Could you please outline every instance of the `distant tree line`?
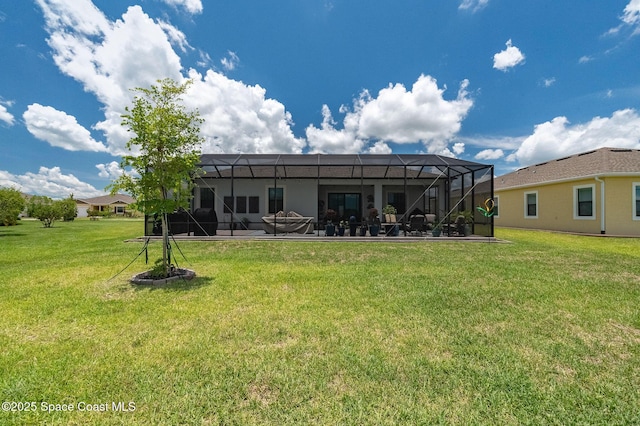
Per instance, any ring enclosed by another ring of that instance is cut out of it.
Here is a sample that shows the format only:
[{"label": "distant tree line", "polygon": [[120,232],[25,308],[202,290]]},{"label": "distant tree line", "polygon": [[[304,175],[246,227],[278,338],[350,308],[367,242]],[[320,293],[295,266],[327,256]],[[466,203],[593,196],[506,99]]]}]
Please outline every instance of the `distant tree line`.
[{"label": "distant tree line", "polygon": [[72,194],[67,198],[60,200],[54,200],[46,196],[31,196],[27,202],[24,196],[21,192],[14,188],[0,187],[0,223],[5,226],[12,226],[17,224],[21,213],[26,209],[29,217],[36,218],[42,222],[45,227],[51,227],[56,220],[62,219],[66,221],[74,220],[78,213],[76,201]]}]

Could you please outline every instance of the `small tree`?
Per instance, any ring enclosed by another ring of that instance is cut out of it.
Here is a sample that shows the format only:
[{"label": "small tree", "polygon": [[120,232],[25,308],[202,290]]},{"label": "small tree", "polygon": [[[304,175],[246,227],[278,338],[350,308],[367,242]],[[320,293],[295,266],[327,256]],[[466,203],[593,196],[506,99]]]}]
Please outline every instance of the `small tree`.
[{"label": "small tree", "polygon": [[55,201],[46,196],[32,196],[28,205],[27,212],[28,216],[36,218],[43,222],[44,227],[48,228],[52,227],[54,222],[62,216],[62,211],[60,201]]},{"label": "small tree", "polygon": [[21,193],[17,189],[11,188],[0,187],[0,223],[6,226],[16,225],[19,215],[24,209],[25,205],[25,201]]},{"label": "small tree", "polygon": [[64,221],[73,221],[78,214],[77,204],[74,198],[72,193],[68,198],[58,201],[61,212],[61,215]]},{"label": "small tree", "polygon": [[187,208],[192,188],[192,177],[200,157],[199,147],[202,142],[199,132],[199,125],[203,122],[197,111],[187,113],[181,99],[191,81],[180,85],[171,79],[164,79],[149,88],[136,88],[137,95],[134,99],[132,108],[127,107],[122,123],[133,135],[125,147],[133,154],[124,156],[119,166],[126,171],[108,187],[113,195],[122,190],[136,198],[135,208],[148,215],[158,215],[162,221],[163,249],[163,265],[165,277],[169,276],[170,270],[168,251],[169,243],[166,215],[180,208]]}]

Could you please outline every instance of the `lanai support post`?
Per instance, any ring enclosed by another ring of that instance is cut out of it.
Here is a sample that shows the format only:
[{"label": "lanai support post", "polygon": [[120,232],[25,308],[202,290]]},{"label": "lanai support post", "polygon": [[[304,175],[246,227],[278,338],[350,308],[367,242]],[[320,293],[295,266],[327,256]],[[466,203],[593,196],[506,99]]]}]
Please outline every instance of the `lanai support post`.
[{"label": "lanai support post", "polygon": [[231,198],[232,206],[230,206],[231,216],[231,221],[230,225],[231,235],[233,238],[234,234],[234,228],[235,206],[234,185],[234,170],[235,164],[232,164],[231,169]]},{"label": "lanai support post", "polygon": [[407,203],[407,166],[405,163],[403,168],[404,172],[404,182],[403,186],[404,196],[404,211],[402,223],[403,227],[403,234],[406,238],[406,225]]}]

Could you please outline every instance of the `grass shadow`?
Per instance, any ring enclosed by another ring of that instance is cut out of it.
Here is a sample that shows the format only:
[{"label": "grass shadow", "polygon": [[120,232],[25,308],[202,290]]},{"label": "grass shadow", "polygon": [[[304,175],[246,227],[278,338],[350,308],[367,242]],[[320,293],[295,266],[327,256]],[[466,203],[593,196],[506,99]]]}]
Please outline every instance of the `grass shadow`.
[{"label": "grass shadow", "polygon": [[0,238],[5,237],[24,237],[28,235],[25,233],[14,233],[0,232]]},{"label": "grass shadow", "polygon": [[203,276],[197,276],[190,280],[182,279],[176,280],[161,284],[139,284],[129,283],[135,291],[147,290],[154,291],[181,292],[189,291],[201,288],[210,285],[214,282],[214,278]]}]

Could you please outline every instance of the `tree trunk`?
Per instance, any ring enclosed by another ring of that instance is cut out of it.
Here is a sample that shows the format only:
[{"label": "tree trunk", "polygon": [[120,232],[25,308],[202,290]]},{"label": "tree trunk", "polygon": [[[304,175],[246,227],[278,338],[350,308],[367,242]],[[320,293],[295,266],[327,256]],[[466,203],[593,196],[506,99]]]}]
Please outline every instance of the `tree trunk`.
[{"label": "tree trunk", "polygon": [[168,232],[167,215],[163,213],[162,218],[162,233],[163,255],[163,262],[165,278],[169,276],[169,271],[168,252],[167,254],[168,249],[169,239]]}]

